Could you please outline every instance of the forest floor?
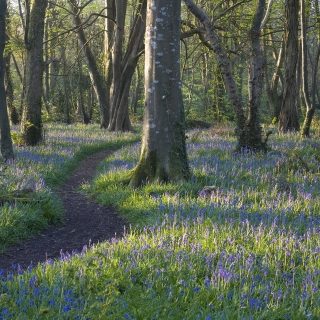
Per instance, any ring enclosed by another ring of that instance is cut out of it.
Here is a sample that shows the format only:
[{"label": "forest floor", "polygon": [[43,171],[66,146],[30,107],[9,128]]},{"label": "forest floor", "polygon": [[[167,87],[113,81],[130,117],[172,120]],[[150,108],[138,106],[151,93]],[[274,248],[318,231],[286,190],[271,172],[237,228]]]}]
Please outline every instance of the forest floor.
[{"label": "forest floor", "polygon": [[[140,145],[131,137],[107,136],[106,140],[122,141],[115,151],[99,164],[97,172],[93,169],[99,161],[93,162],[87,167],[82,164],[76,173],[67,172],[66,177],[74,176],[59,190],[65,206],[84,207],[89,200],[85,198],[69,203],[69,195],[62,191],[74,192],[78,190],[71,180],[76,179],[84,192],[105,207],[115,208],[130,226],[121,237],[95,245],[74,255],[63,254],[59,259],[42,264],[26,272],[0,272],[0,320],[59,319],[63,320],[76,319],[114,320],[157,319],[215,320],[226,319],[320,319],[320,142],[320,129],[315,131],[312,139],[303,139],[297,134],[273,134],[269,142],[269,153],[234,153],[237,143],[232,129],[223,127],[188,132],[187,149],[192,178],[184,183],[151,183],[136,189],[129,188],[128,177],[140,157]],[[93,210],[83,209],[91,217],[82,221],[85,231],[92,229]],[[72,127],[72,140],[69,132],[59,143],[70,140],[77,142],[77,134],[82,134],[83,129],[77,131]],[[62,237],[73,232],[80,223],[75,220],[70,229],[59,232]],[[94,238],[91,234],[77,249],[81,251],[81,246]],[[8,215],[0,216],[0,232],[2,220],[5,224]],[[44,251],[53,244],[48,242],[44,247]],[[13,222],[9,232],[15,230]],[[87,178],[76,175],[89,174]],[[103,150],[112,150],[107,145]],[[53,128],[47,132],[53,135]]]},{"label": "forest floor", "polygon": [[58,189],[57,193],[62,201],[65,213],[63,224],[52,226],[43,232],[24,242],[10,247],[0,256],[0,269],[7,270],[11,270],[13,265],[18,265],[24,268],[52,259],[58,258],[66,254],[71,253],[79,252],[88,245],[98,243],[112,238],[116,235],[121,235],[124,229],[124,220],[120,218],[112,208],[99,205],[91,200],[78,190],[82,184],[88,182],[94,177],[97,166],[102,160],[111,154],[111,150],[105,150],[89,156],[80,163],[78,167],[68,179],[65,184]]}]

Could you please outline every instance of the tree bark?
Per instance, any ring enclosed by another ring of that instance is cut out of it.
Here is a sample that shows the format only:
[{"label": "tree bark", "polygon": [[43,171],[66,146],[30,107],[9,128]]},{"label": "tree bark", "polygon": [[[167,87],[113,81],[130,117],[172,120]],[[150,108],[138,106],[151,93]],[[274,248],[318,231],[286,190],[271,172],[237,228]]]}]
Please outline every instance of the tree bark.
[{"label": "tree bark", "polygon": [[251,148],[259,150],[265,148],[262,138],[260,121],[259,116],[259,108],[261,104],[261,99],[263,87],[264,67],[265,62],[260,39],[262,23],[264,19],[264,15],[266,4],[266,0],[259,0],[255,15],[253,19],[252,26],[249,35],[251,46],[251,56],[249,70],[249,86],[248,90],[249,96],[248,117],[246,125],[246,136],[243,144],[248,144]]},{"label": "tree bark", "polygon": [[300,0],[300,6],[301,40],[302,67],[302,92],[303,98],[306,108],[306,113],[302,129],[302,136],[306,137],[310,137],[310,130],[315,111],[314,99],[311,99],[309,90],[308,77],[308,57],[307,34],[307,18],[305,12],[305,0]]},{"label": "tree bark", "polygon": [[[109,116],[111,111],[111,90],[113,78],[113,73],[112,54],[112,50],[114,42],[115,22],[110,19],[105,19],[105,34],[104,41],[105,63],[104,61],[105,69],[105,77],[107,97],[110,106],[109,111]],[[106,15],[114,20],[116,20],[115,4],[115,0],[105,0],[106,11]]]},{"label": "tree bark", "polygon": [[90,122],[90,118],[86,110],[84,105],[83,90],[83,78],[82,67],[82,63],[79,58],[78,61],[78,67],[79,71],[78,82],[78,92],[77,103],[78,111],[81,116],[83,124],[88,125]]},{"label": "tree bark", "polygon": [[286,0],[285,8],[286,14],[285,41],[286,42],[285,63],[284,91],[279,120],[279,128],[281,132],[299,131],[300,127],[297,106],[298,102],[297,73],[299,49],[298,35],[299,21],[299,0]]},{"label": "tree bark", "polygon": [[[14,86],[13,84],[11,72],[12,72],[11,67],[11,58],[13,57],[12,50],[8,49],[4,55],[5,62],[5,83],[6,93],[8,112],[9,110],[9,116],[12,124],[17,125],[19,124],[20,120],[19,114],[14,104]],[[10,36],[11,32],[10,27],[10,18],[8,10],[7,9],[6,20],[6,41],[9,42],[10,40]]]},{"label": "tree bark", "polygon": [[131,105],[131,109],[134,115],[136,115],[137,114],[139,102],[143,93],[143,83],[140,70],[139,65],[137,65],[136,72],[135,86],[132,91]]},{"label": "tree bark", "polygon": [[26,15],[31,17],[27,19],[27,23],[25,40],[26,52],[26,72],[25,77],[26,83],[24,100],[24,104],[22,128],[25,144],[33,146],[38,144],[42,139],[42,124],[41,113],[43,89],[43,73],[44,69],[43,56],[43,42],[44,36],[45,16],[48,3],[48,0],[34,0],[30,13]]},{"label": "tree bark", "polygon": [[82,26],[80,15],[79,17],[80,12],[77,6],[77,4],[74,0],[70,0],[71,9],[73,13],[74,24],[77,28],[76,30],[80,43],[85,54],[88,65],[89,73],[98,101],[100,110],[100,128],[107,128],[109,123],[109,104],[108,95],[102,73],[100,73],[97,62],[86,38],[86,36]]},{"label": "tree bark", "polygon": [[[278,53],[276,53],[276,49],[274,49],[274,59],[276,60],[275,69],[271,78],[271,81],[268,80],[268,77],[266,77],[266,87],[267,91],[268,101],[271,107],[271,111],[273,112],[273,118],[277,121],[279,120],[279,116],[281,111],[282,97],[283,93],[283,89],[279,89],[281,82],[281,78],[282,74],[281,72],[284,60],[285,54],[284,56],[285,48],[285,42],[286,41],[282,40],[282,44]],[[274,41],[272,37],[270,37],[270,41]],[[267,71],[267,66],[266,69]]]},{"label": "tree bark", "polygon": [[115,40],[113,52],[113,85],[111,115],[109,130],[114,131],[127,131],[132,130],[131,123],[129,117],[129,110],[128,101],[132,79],[141,53],[143,49],[143,42],[145,31],[145,21],[147,1],[145,0],[140,0],[133,24],[125,54],[123,52],[124,29],[125,15],[127,2],[125,0],[117,2],[116,7],[117,11],[116,15],[117,19],[117,24]]},{"label": "tree bark", "polygon": [[154,181],[162,182],[186,180],[189,176],[189,171],[185,141],[185,127],[184,110],[181,91],[180,68],[180,23],[181,1],[148,0],[147,11],[147,22],[145,46],[145,93],[146,99],[142,146],[140,160],[134,171],[131,181],[132,186],[137,187],[144,183]]},{"label": "tree bark", "polygon": [[0,2],[0,120],[1,142],[1,151],[2,157],[6,160],[13,159],[14,157],[10,128],[8,113],[7,108],[6,96],[4,79],[5,75],[5,69],[4,52],[6,41],[6,18],[7,2],[4,0]]},{"label": "tree bark", "polygon": [[15,125],[18,125],[20,121],[19,120],[19,115],[17,110],[14,104],[14,88],[12,79],[11,74],[11,54],[9,51],[5,57],[5,79],[6,89],[7,105],[9,112],[11,123]]}]

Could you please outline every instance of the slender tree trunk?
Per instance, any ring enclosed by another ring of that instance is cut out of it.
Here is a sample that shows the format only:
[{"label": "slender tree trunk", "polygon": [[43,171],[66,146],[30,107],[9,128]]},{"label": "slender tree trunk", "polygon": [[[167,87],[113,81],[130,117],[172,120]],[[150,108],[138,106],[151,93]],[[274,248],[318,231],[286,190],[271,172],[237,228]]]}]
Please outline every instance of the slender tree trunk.
[{"label": "slender tree trunk", "polygon": [[43,90],[43,71],[44,67],[43,60],[43,42],[44,36],[45,16],[48,3],[48,0],[34,0],[30,13],[30,17],[28,20],[26,31],[26,71],[25,76],[26,82],[24,102],[25,102],[23,116],[22,128],[24,139],[26,144],[31,146],[36,145],[42,140],[42,124],[41,113]]},{"label": "slender tree trunk", "polygon": [[62,46],[61,51],[62,69],[64,77],[63,78],[63,86],[61,91],[63,92],[63,99],[60,100],[64,101],[59,103],[59,104],[62,109],[63,117],[63,122],[67,124],[71,124],[71,111],[72,101],[70,98],[70,88],[73,86],[70,86],[70,82],[68,72],[67,61],[66,52],[66,48]]},{"label": "slender tree trunk", "polygon": [[[113,73],[112,71],[113,76],[112,83],[112,101],[114,100],[114,93],[118,91],[118,87],[120,83],[121,71],[121,67],[123,55],[124,36],[125,20],[126,13],[127,7],[127,0],[119,0],[115,2],[115,10],[116,24],[114,32],[114,38],[112,52],[112,65]],[[112,119],[114,112],[114,106],[113,101],[112,103],[110,113]]]},{"label": "slender tree trunk", "polygon": [[[271,78],[270,82],[267,76],[266,79],[266,86],[268,101],[271,107],[271,111],[273,112],[273,117],[277,122],[279,119],[279,117],[281,109],[283,90],[279,88],[281,83],[280,78],[281,80],[281,72],[284,60],[285,44],[284,40],[283,40],[279,51],[278,54],[274,53],[274,58],[276,61],[275,69]],[[271,37],[270,41],[273,41],[272,37]],[[267,71],[267,67],[266,65],[266,69]]]},{"label": "slender tree trunk", "polygon": [[86,111],[84,104],[83,91],[84,91],[82,87],[83,87],[83,81],[82,64],[79,58],[78,60],[78,67],[79,71],[78,82],[78,97],[77,101],[78,107],[79,112],[82,118],[82,122],[86,125],[87,125],[90,123],[90,119]]},{"label": "slender tree trunk", "polygon": [[145,52],[145,87],[146,103],[142,147],[140,160],[132,176],[131,185],[135,187],[150,181],[158,181],[162,182],[183,180],[189,178],[189,171],[185,141],[185,128],[184,111],[181,92],[180,69],[180,21],[181,1],[148,0]]},{"label": "slender tree trunk", "polygon": [[[17,125],[19,124],[19,115],[17,110],[14,104],[14,86],[13,84],[11,72],[12,72],[11,67],[11,61],[13,56],[12,51],[11,49],[7,49],[5,55],[4,54],[5,64],[5,85],[6,89],[7,105],[9,112],[9,116],[12,124]],[[10,39],[11,30],[10,29],[10,18],[9,13],[7,10],[6,29],[6,38],[8,43]]]},{"label": "slender tree trunk", "polygon": [[137,12],[134,20],[127,47],[126,53],[123,55],[124,25],[124,21],[126,1],[119,1],[116,6],[117,10],[117,28],[113,53],[113,89],[111,115],[109,130],[114,131],[127,131],[132,129],[129,117],[129,108],[128,103],[131,83],[141,52],[143,49],[143,41],[145,30],[146,0],[140,0]]},{"label": "slender tree trunk", "polygon": [[[124,54],[123,50],[124,44],[124,39],[125,19],[127,10],[128,0],[115,0],[115,10],[116,24],[115,31],[113,48],[112,53],[112,67],[113,71],[112,90],[112,94],[110,116],[109,131],[128,131],[132,129],[129,117],[128,110],[128,97],[129,91],[127,91],[127,96],[123,96],[123,92],[128,86],[128,83],[130,88],[131,79],[129,79],[130,73],[123,84],[121,77],[122,73],[123,59]],[[122,98],[122,103],[121,110],[119,110],[120,106],[118,105]],[[122,123],[119,122],[119,119],[117,124],[117,118],[119,118],[121,117]]]},{"label": "slender tree trunk", "polygon": [[139,102],[140,99],[142,94],[142,82],[140,69],[138,64],[137,66],[136,71],[136,80],[135,87],[132,94],[131,105],[133,114],[136,115],[137,113]]},{"label": "slender tree trunk", "polygon": [[297,80],[297,73],[299,49],[298,35],[299,19],[299,0],[286,0],[286,17],[285,40],[286,44],[285,63],[285,68],[284,91],[283,98],[279,120],[279,128],[281,132],[295,131],[299,131],[300,127],[297,106],[298,102],[297,99],[298,95]]},{"label": "slender tree trunk", "polygon": [[[319,4],[318,0],[314,0],[314,5],[316,17],[317,27],[318,32],[317,39],[317,48],[314,60],[312,76],[312,86],[311,91],[312,103],[316,108],[318,92],[317,89],[318,77],[317,79],[318,73],[319,62],[320,56],[320,13]],[[319,98],[317,102],[320,102]]]},{"label": "slender tree trunk", "polygon": [[15,125],[19,125],[19,115],[17,110],[14,104],[14,88],[12,79],[11,74],[11,53],[8,53],[5,57],[5,78],[6,88],[7,106],[9,111],[11,123]]},{"label": "slender tree trunk", "polygon": [[[44,38],[45,42],[44,47],[44,55],[45,59],[44,68],[44,74],[45,78],[44,83],[44,101],[46,105],[47,110],[49,111],[49,107],[48,106],[49,102],[50,90],[50,77],[49,73],[50,67],[50,59],[49,48],[49,44],[47,41],[49,38],[49,34],[50,22],[48,17],[46,17],[45,22],[45,27]],[[51,5],[50,3],[49,7],[49,9]]]},{"label": "slender tree trunk", "polygon": [[[112,50],[114,42],[115,23],[110,19],[116,20],[115,4],[115,0],[105,0],[106,12],[107,17],[111,17],[106,19],[105,20],[105,36],[104,40],[105,62],[104,61],[105,68],[105,77],[107,98],[111,106],[111,90],[113,78],[113,73],[112,54]],[[110,109],[108,113],[110,114]]]},{"label": "slender tree trunk", "polygon": [[259,108],[261,104],[261,99],[263,87],[264,65],[264,58],[260,38],[262,22],[263,21],[266,4],[266,0],[259,0],[258,5],[249,34],[251,45],[251,58],[249,70],[249,86],[248,90],[249,96],[249,107],[248,105],[249,116],[247,122],[246,135],[244,143],[249,145],[255,149],[260,150],[264,148],[262,140],[261,128],[259,116]]},{"label": "slender tree trunk", "polygon": [[4,52],[6,41],[6,18],[7,2],[3,0],[0,3],[0,121],[1,143],[1,151],[2,157],[6,160],[13,159],[14,157],[12,142],[11,137],[9,120],[7,108],[5,86],[4,80],[5,74],[5,69]]},{"label": "slender tree trunk", "polygon": [[109,121],[109,105],[108,94],[102,73],[100,73],[98,65],[90,47],[87,41],[85,33],[83,29],[81,19],[79,15],[80,13],[77,4],[74,0],[70,0],[71,7],[73,14],[74,25],[77,27],[77,32],[79,40],[86,57],[88,65],[89,73],[94,89],[96,94],[100,109],[100,128],[107,128]]},{"label": "slender tree trunk", "polygon": [[301,43],[302,65],[302,92],[303,98],[306,108],[306,113],[304,123],[302,129],[302,136],[309,137],[310,135],[310,130],[312,121],[315,111],[314,99],[310,99],[310,95],[308,81],[308,58],[307,35],[307,19],[305,11],[305,0],[300,0],[300,10],[301,32]]}]

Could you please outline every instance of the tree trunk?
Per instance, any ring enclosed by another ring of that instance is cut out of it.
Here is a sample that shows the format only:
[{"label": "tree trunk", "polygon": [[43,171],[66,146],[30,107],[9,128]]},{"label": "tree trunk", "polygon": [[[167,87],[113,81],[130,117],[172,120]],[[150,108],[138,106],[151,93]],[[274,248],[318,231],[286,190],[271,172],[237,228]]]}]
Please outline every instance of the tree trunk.
[{"label": "tree trunk", "polygon": [[109,104],[108,95],[103,77],[99,70],[98,65],[90,47],[87,41],[85,33],[83,29],[81,20],[79,16],[80,12],[77,6],[77,4],[74,0],[70,0],[71,7],[73,14],[74,25],[78,28],[76,30],[81,46],[84,51],[88,65],[89,73],[94,89],[96,94],[100,109],[100,128],[107,128],[109,121]]},{"label": "tree trunk", "polygon": [[1,141],[1,151],[2,157],[6,160],[13,159],[14,157],[10,128],[9,119],[7,109],[6,96],[4,80],[5,74],[5,69],[4,52],[6,41],[6,15],[7,5],[6,1],[2,0],[0,3],[0,119]]},{"label": "tree trunk", "polygon": [[26,83],[24,101],[24,106],[22,128],[25,143],[32,146],[37,145],[42,139],[42,123],[41,114],[43,85],[43,47],[45,16],[48,3],[48,0],[34,0],[33,3],[28,21],[28,28],[26,28],[26,71],[25,75]]},{"label": "tree trunk", "polygon": [[181,1],[148,0],[147,11],[147,21],[145,51],[145,92],[146,100],[143,139],[140,161],[134,171],[130,184],[135,187],[147,182],[156,181],[162,182],[173,181],[181,181],[189,177],[189,171],[185,141],[185,125],[184,112],[181,89],[180,72],[180,23]]},{"label": "tree trunk", "polygon": [[67,74],[68,68],[67,64],[66,49],[67,48],[63,47],[61,49],[61,58],[63,66],[62,65],[63,71],[63,76],[64,74],[63,81],[63,86],[61,91],[63,92],[63,99],[60,100],[64,101],[59,103],[59,104],[62,109],[63,113],[63,122],[67,124],[71,124],[71,110],[72,102],[70,98],[70,93],[72,89],[72,85],[70,85],[70,80],[68,75]]},{"label": "tree trunk", "polygon": [[[115,20],[116,19],[115,4],[115,0],[105,0],[106,12],[107,17],[112,18],[110,19],[105,19],[105,30],[104,45],[105,57],[104,55],[105,63],[104,61],[105,69],[105,77],[107,97],[110,105],[111,103],[111,91],[113,75],[112,53],[112,49],[114,42],[114,38],[115,24],[111,19]],[[109,109],[109,114],[111,112]]]},{"label": "tree trunk", "polygon": [[248,144],[253,149],[261,150],[265,147],[262,140],[260,120],[259,117],[259,108],[261,103],[261,99],[263,87],[264,63],[264,57],[261,45],[260,37],[262,22],[263,21],[266,4],[266,0],[259,0],[258,6],[255,14],[249,36],[251,44],[251,58],[249,70],[249,86],[248,90],[249,96],[248,117],[245,130],[246,134],[243,142],[240,141],[240,146]]},{"label": "tree trunk", "polygon": [[[283,65],[285,54],[284,56],[285,48],[285,41],[283,40],[278,54],[274,48],[274,58],[276,61],[275,69],[272,76],[271,81],[268,80],[268,77],[266,77],[266,84],[268,101],[271,107],[271,110],[273,114],[273,118],[278,122],[281,109],[283,90],[279,88],[281,81],[281,75],[282,77],[281,70]],[[273,42],[272,36],[270,36],[270,40]],[[267,66],[266,69],[267,71]]]},{"label": "tree trunk", "polygon": [[315,111],[314,99],[310,99],[310,95],[308,81],[308,58],[307,35],[307,20],[305,12],[305,0],[300,0],[300,10],[301,32],[301,43],[302,65],[302,92],[303,98],[306,108],[306,114],[304,122],[302,129],[302,136],[306,137],[310,137],[310,131],[311,125]]},{"label": "tree trunk", "polygon": [[[7,105],[11,122],[12,124],[17,125],[19,124],[19,114],[14,104],[14,87],[12,79],[11,68],[11,58],[13,57],[12,50],[8,48],[4,56],[5,62],[5,83],[6,91]],[[11,24],[9,13],[7,10],[6,29],[6,41],[9,42],[10,40],[10,22]],[[20,77],[19,73],[18,74]]]},{"label": "tree trunk", "polygon": [[19,115],[17,110],[14,104],[14,88],[11,75],[11,53],[8,53],[5,57],[5,76],[6,90],[7,106],[9,111],[11,123],[15,125],[19,125]]},{"label": "tree trunk", "polygon": [[125,14],[126,1],[119,1],[116,6],[117,12],[117,23],[116,34],[113,53],[113,91],[112,98],[111,117],[109,126],[109,130],[114,131],[128,131],[132,129],[129,117],[129,108],[128,104],[131,82],[141,53],[143,49],[143,41],[145,30],[145,20],[147,1],[145,0],[140,0],[137,12],[135,16],[132,29],[129,38],[126,52],[123,56],[123,45]]},{"label": "tree trunk", "polygon": [[232,74],[232,65],[227,53],[223,47],[219,36],[212,25],[211,20],[206,13],[191,0],[184,0],[188,8],[201,23],[205,30],[205,37],[209,45],[216,55],[218,65],[220,69],[224,79],[225,86],[229,99],[233,106],[236,116],[237,122],[238,150],[247,149],[256,151],[265,149],[265,143],[262,141],[260,125],[258,116],[259,100],[259,93],[262,87],[262,76],[263,60],[259,38],[261,29],[261,16],[263,19],[263,14],[265,5],[265,1],[259,0],[259,4],[255,15],[250,33],[251,43],[251,69],[250,92],[251,100],[249,108],[249,119],[246,118],[241,97],[234,78]]},{"label": "tree trunk", "polygon": [[279,120],[279,128],[281,132],[295,131],[299,131],[300,127],[297,106],[298,102],[297,99],[298,95],[297,80],[297,73],[299,49],[298,41],[299,13],[299,0],[286,0],[286,16],[285,39],[286,44],[285,61],[285,67],[284,90],[283,98]]},{"label": "tree trunk", "polygon": [[90,119],[87,113],[84,105],[83,90],[83,83],[82,64],[80,58],[78,60],[79,75],[78,78],[78,95],[77,102],[79,114],[81,115],[82,121],[85,125],[88,125],[90,123]]},{"label": "tree trunk", "polygon": [[136,115],[137,114],[139,102],[141,97],[143,93],[142,86],[143,85],[139,65],[137,65],[136,72],[136,80],[134,89],[132,91],[131,108],[134,115]]},{"label": "tree trunk", "polygon": [[[44,66],[44,90],[43,92],[44,102],[49,115],[49,110],[50,90],[50,63],[49,44],[48,42],[49,38],[49,34],[50,22],[48,17],[47,16],[45,20],[45,24],[44,41],[45,41],[44,48],[44,57],[45,61]],[[50,4],[48,8],[49,10],[52,5]]]}]

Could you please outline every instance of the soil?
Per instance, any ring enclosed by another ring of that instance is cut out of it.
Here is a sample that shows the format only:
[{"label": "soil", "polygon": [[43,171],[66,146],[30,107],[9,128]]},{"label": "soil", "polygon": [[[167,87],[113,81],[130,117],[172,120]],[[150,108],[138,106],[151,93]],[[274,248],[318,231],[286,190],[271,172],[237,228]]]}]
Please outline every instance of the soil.
[{"label": "soil", "polygon": [[14,246],[8,248],[4,253],[0,255],[0,270],[9,271],[15,266],[19,265],[24,269],[30,266],[34,266],[49,259],[54,259],[59,258],[68,253],[80,252],[84,246],[96,244],[122,235],[125,227],[125,222],[116,212],[113,208],[105,207],[96,203],[77,190],[84,183],[89,181],[94,177],[98,164],[105,158],[110,155],[110,151],[107,150],[91,155],[81,162],[78,167],[67,180],[65,184],[57,190],[63,204],[65,212],[63,224],[51,227],[36,236]]}]

